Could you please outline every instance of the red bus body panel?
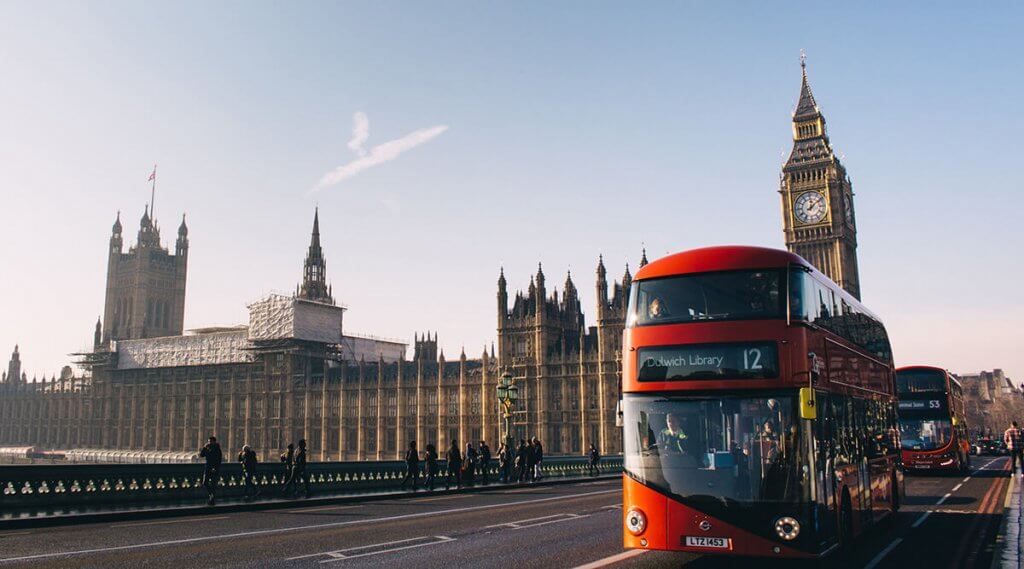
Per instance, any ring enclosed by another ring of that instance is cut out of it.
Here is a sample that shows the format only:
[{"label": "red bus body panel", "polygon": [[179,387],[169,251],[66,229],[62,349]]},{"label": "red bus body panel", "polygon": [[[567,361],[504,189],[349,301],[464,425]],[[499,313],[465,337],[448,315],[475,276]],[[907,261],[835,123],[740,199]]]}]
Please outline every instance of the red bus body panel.
[{"label": "red bus body panel", "polygon": [[[949,442],[939,449],[929,450],[902,450],[902,461],[906,468],[915,471],[957,471],[958,467],[956,457],[959,453],[963,456],[969,456],[970,450],[970,441],[961,437],[954,430]],[[947,392],[951,417],[957,415],[950,387],[952,378],[946,369],[928,365],[911,365],[898,367],[896,372],[914,370],[925,370],[943,373],[946,377]],[[961,417],[962,421],[966,417]]]},{"label": "red bus body panel", "polygon": [[[816,354],[826,369],[814,384],[815,389],[887,401],[895,401],[894,369],[891,363],[864,356],[862,350],[814,326],[790,323],[784,318],[767,320],[709,321],[626,328],[623,334],[622,393],[755,392],[759,390],[792,389],[795,397],[797,389],[811,385],[810,352]],[[649,526],[643,535],[635,536],[624,530],[624,545],[628,548],[660,549],[701,553],[782,557],[815,557],[826,552],[810,553],[789,547],[784,542],[735,527],[682,504],[624,475],[624,520],[630,506],[641,508],[647,516]],[[779,376],[773,379],[735,380],[638,381],[638,348],[707,343],[750,342],[774,341],[778,349]],[[785,251],[758,247],[724,246],[693,250],[668,256],[650,263],[639,270],[633,282],[692,273],[744,270],[787,269],[797,265],[829,283],[827,278],[799,256]],[[896,479],[902,495],[902,474],[896,458],[892,457],[868,460],[864,473],[868,478],[864,493],[860,491],[862,472],[856,465],[837,467],[834,471],[842,481],[833,494],[837,502],[845,490],[849,493],[853,514],[851,531],[854,536],[861,535],[868,525],[892,513],[892,480]],[[685,536],[730,537],[732,546],[728,551],[685,546]],[[703,520],[710,521],[711,529],[705,532],[697,525]],[[844,292],[839,292],[852,303],[857,301]]]}]

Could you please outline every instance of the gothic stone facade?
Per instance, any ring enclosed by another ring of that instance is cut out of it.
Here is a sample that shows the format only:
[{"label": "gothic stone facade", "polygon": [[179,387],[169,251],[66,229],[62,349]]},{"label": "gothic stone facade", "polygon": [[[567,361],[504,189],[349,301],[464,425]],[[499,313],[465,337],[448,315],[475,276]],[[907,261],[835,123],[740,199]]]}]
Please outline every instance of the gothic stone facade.
[{"label": "gothic stone facade", "polygon": [[[294,331],[271,338],[255,333],[255,319],[247,326],[196,331],[190,334],[152,337],[153,327],[132,327],[148,320],[134,311],[128,328],[97,325],[94,351],[80,356],[90,375],[37,382],[0,381],[0,446],[36,445],[51,448],[129,449],[147,452],[194,451],[213,433],[232,451],[250,443],[265,460],[272,460],[287,443],[306,438],[313,456],[321,460],[399,459],[409,442],[445,444],[449,441],[500,441],[502,423],[495,389],[501,374],[507,370],[521,383],[523,397],[513,421],[517,437],[540,436],[550,453],[584,454],[592,441],[605,453],[622,452],[614,415],[619,383],[618,352],[630,274],[608,289],[603,262],[598,264],[598,325],[586,330],[575,287],[569,278],[561,301],[556,291],[548,298],[541,270],[527,295],[517,294],[510,309],[503,273],[499,280],[499,354],[484,352],[479,359],[448,360],[438,351],[436,334],[417,335],[412,362],[391,342],[342,336],[338,317],[338,342],[311,340]],[[292,301],[310,309],[336,310],[320,244],[318,212],[302,281]],[[137,299],[160,298],[151,291],[168,283],[138,278],[131,284]],[[183,276],[188,233],[181,225],[178,252]],[[115,223],[113,240],[120,256],[120,223]],[[159,256],[159,238],[146,245]],[[145,236],[148,216],[143,217],[140,242]],[[17,352],[10,367],[21,371]],[[122,262],[111,249],[111,263]],[[181,326],[173,317],[167,325]]]}]

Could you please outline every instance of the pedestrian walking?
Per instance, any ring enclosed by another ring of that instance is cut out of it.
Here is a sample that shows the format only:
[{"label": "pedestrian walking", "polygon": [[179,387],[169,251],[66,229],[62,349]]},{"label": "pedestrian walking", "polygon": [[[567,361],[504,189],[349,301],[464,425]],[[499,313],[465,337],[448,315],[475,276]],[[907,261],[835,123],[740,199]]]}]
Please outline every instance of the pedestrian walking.
[{"label": "pedestrian walking", "polygon": [[543,447],[540,440],[535,436],[533,439],[533,450],[532,454],[533,462],[533,480],[537,481],[541,479],[541,469],[543,458]]},{"label": "pedestrian walking", "polygon": [[457,488],[461,488],[461,480],[460,476],[463,462],[461,454],[458,447],[457,440],[453,439],[446,456],[447,461],[446,484],[446,489],[450,488],[450,485],[453,479]]},{"label": "pedestrian walking", "polygon": [[508,451],[506,443],[501,443],[499,447],[497,456],[498,458],[498,481],[502,483],[508,483],[508,469],[509,465],[508,458]]},{"label": "pedestrian walking", "polygon": [[412,479],[412,488],[415,492],[417,488],[420,473],[419,462],[419,456],[415,441],[411,441],[405,457],[405,461],[407,466],[407,472],[401,483],[401,488],[404,489],[407,483]]},{"label": "pedestrian walking", "polygon": [[468,486],[474,485],[474,479],[475,471],[478,464],[479,454],[471,442],[466,444],[467,445],[463,459],[463,483]]},{"label": "pedestrian walking", "polygon": [[531,468],[529,456],[530,451],[524,439],[520,439],[519,445],[516,451],[515,466],[515,471],[517,482],[522,482],[526,480],[530,468]]},{"label": "pedestrian walking", "polygon": [[1024,476],[1024,463],[1022,463],[1022,438],[1021,432],[1016,421],[1011,421],[1010,427],[1004,433],[1004,441],[1011,457],[1011,467],[1009,475],[1012,477],[1020,466],[1022,476]]},{"label": "pedestrian walking", "polygon": [[425,465],[425,473],[424,486],[428,488],[431,492],[434,488],[435,479],[438,469],[438,455],[435,445],[431,444],[427,444],[426,448]]},{"label": "pedestrian walking", "polygon": [[291,477],[291,473],[294,463],[294,444],[289,443],[285,452],[280,455],[280,460],[284,468],[284,472],[282,478],[283,483],[287,481]]},{"label": "pedestrian walking", "polygon": [[486,443],[486,441],[481,440],[479,446],[479,468],[483,485],[488,485],[488,473],[492,457],[490,448]]},{"label": "pedestrian walking", "polygon": [[206,489],[208,496],[208,505],[213,506],[215,503],[215,494],[219,481],[223,455],[221,448],[215,436],[210,436],[207,444],[200,450],[200,457],[205,458],[205,463],[203,479],[203,484]]},{"label": "pedestrian walking", "polygon": [[600,454],[595,445],[591,442],[588,455],[588,474],[592,476],[596,476],[600,474],[599,468]]},{"label": "pedestrian walking", "polygon": [[287,495],[288,491],[295,491],[300,479],[303,485],[304,497],[308,498],[310,494],[308,474],[306,469],[307,465],[307,451],[305,438],[298,442],[298,449],[294,452],[292,465],[289,476],[282,490],[282,494]]},{"label": "pedestrian walking", "polygon": [[250,500],[254,498],[260,494],[260,490],[256,485],[255,479],[258,460],[256,454],[249,445],[244,445],[238,455],[238,459],[242,469],[243,480],[245,488],[245,499]]}]

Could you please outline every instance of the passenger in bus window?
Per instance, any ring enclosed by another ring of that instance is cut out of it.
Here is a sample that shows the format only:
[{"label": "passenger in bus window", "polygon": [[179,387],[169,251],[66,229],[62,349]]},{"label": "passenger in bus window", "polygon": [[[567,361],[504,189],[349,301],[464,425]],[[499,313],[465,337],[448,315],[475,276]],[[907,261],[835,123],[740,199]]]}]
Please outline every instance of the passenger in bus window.
[{"label": "passenger in bus window", "polygon": [[650,319],[655,320],[670,316],[669,315],[665,302],[659,297],[655,297],[650,303],[648,307],[648,315]]}]

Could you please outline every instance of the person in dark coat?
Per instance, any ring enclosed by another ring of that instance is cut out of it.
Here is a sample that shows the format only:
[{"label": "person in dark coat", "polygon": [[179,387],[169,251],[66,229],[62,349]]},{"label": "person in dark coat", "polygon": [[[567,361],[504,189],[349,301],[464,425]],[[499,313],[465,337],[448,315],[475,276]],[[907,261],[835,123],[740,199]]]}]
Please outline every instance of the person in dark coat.
[{"label": "person in dark coat", "polygon": [[446,485],[447,490],[450,486],[453,479],[457,488],[461,487],[461,480],[460,476],[462,467],[463,460],[458,447],[457,440],[453,439],[446,456],[447,462]]},{"label": "person in dark coat", "polygon": [[534,437],[532,447],[533,478],[534,482],[541,479],[541,470],[543,458],[543,447],[540,441],[537,437]]},{"label": "person in dark coat", "polygon": [[525,479],[532,482],[535,478],[536,456],[536,448],[532,439],[527,442],[525,450],[526,458],[525,464],[526,468]]},{"label": "person in dark coat", "polygon": [[588,474],[592,476],[596,476],[600,474],[599,467],[600,454],[595,445],[591,442],[588,457]]},{"label": "person in dark coat", "polygon": [[479,448],[479,469],[483,485],[487,485],[488,481],[488,475],[489,467],[492,459],[490,447],[484,441],[480,441]]},{"label": "person in dark coat", "polygon": [[474,476],[479,457],[477,450],[474,447],[472,443],[467,443],[467,447],[463,459],[462,472],[464,484],[470,486],[474,484]]},{"label": "person in dark coat", "polygon": [[516,478],[519,482],[523,482],[526,478],[530,469],[529,462],[529,449],[524,439],[520,439],[519,446],[516,452],[515,462]]},{"label": "person in dark coat", "polygon": [[401,483],[401,488],[404,489],[407,483],[412,479],[412,489],[416,490],[418,483],[420,473],[419,460],[419,456],[415,441],[411,441],[407,452],[405,456],[405,460],[407,467],[407,472]]},{"label": "person in dark coat", "polygon": [[238,459],[242,469],[243,480],[245,487],[245,499],[253,499],[261,493],[255,483],[256,470],[258,461],[256,454],[249,445],[244,445],[241,451],[238,455]]},{"label": "person in dark coat", "polygon": [[304,497],[308,498],[310,494],[308,474],[306,469],[307,465],[307,452],[305,438],[299,441],[297,450],[294,454],[294,460],[289,477],[281,493],[286,494],[290,490],[294,490],[300,480],[302,481],[304,493]]},{"label": "person in dark coat", "polygon": [[499,482],[506,483],[509,481],[509,475],[508,471],[510,466],[509,461],[509,453],[506,443],[501,443],[499,447],[497,456],[498,458],[498,478]]},{"label": "person in dark coat", "polygon": [[436,447],[432,444],[428,444],[426,447],[425,464],[425,473],[424,486],[428,488],[432,491],[434,488],[434,484],[438,469],[438,457]]},{"label": "person in dark coat", "polygon": [[[281,462],[284,467],[284,471],[282,479],[285,483],[291,477],[292,469],[294,465],[294,456],[295,452],[293,443],[288,443],[286,452],[281,454],[280,459]],[[282,490],[283,492],[283,485]]]},{"label": "person in dark coat", "polygon": [[203,484],[207,491],[208,495],[208,505],[215,505],[215,492],[219,481],[223,455],[221,448],[215,437],[210,436],[208,442],[200,451],[200,457],[205,458],[205,463],[203,479]]}]

